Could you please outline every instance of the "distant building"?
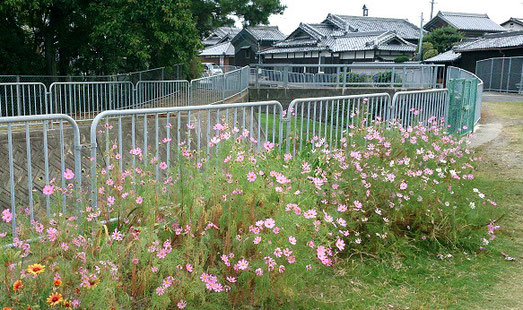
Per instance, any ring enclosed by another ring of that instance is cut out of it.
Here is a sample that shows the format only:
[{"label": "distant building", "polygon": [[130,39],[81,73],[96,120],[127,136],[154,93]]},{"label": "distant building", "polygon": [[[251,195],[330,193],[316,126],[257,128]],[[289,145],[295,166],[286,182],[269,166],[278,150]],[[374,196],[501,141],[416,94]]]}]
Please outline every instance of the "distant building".
[{"label": "distant building", "polygon": [[207,47],[199,54],[202,61],[203,62],[215,63],[223,67],[223,66],[234,65],[234,60],[235,52],[234,47],[230,41],[227,42],[219,43],[215,45]]},{"label": "distant building", "polygon": [[225,42],[230,41],[239,33],[241,29],[233,27],[219,27],[212,31],[210,35],[203,40],[202,41],[203,45],[206,47],[214,45]]},{"label": "distant building", "polygon": [[247,27],[241,30],[231,41],[235,50],[235,65],[239,66],[243,66],[251,64],[255,64],[260,62],[259,56],[259,52],[271,47],[276,43],[285,39],[285,35],[275,26],[255,26],[251,27]]},{"label": "distant building", "polygon": [[496,57],[500,57],[523,56],[523,31],[508,31],[503,33],[489,34],[479,38],[460,43],[451,50],[426,60],[425,63],[440,63],[457,66],[471,72],[475,72],[476,62],[480,60]]},{"label": "distant building", "polygon": [[500,24],[501,26],[510,31],[518,31],[523,30],[523,18],[513,18],[514,17],[511,18],[505,22]]},{"label": "distant building", "polygon": [[428,22],[423,28],[428,31],[443,27],[450,26],[456,29],[466,37],[470,38],[479,37],[485,34],[503,32],[507,30],[496,23],[489,18],[487,14],[459,13],[439,11],[437,15]]},{"label": "distant building", "polygon": [[272,47],[262,52],[263,58],[263,63],[322,64],[345,64],[356,62],[390,61],[400,56],[412,57],[416,49],[414,42],[417,42],[420,29],[405,20],[399,19],[379,18],[364,16],[349,16],[329,14],[323,22],[318,24],[301,23],[299,27],[283,41],[277,43]]}]

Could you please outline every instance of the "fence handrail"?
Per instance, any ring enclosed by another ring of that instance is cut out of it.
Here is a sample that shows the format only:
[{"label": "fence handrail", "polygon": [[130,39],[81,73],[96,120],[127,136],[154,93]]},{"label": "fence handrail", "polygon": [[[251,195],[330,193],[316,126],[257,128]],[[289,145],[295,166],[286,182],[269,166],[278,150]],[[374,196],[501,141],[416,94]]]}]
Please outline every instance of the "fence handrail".
[{"label": "fence handrail", "polygon": [[[329,101],[336,100],[341,100],[366,98],[383,97],[388,97],[389,102],[391,98],[389,93],[374,93],[372,94],[350,95],[341,96],[319,97],[302,98],[294,99],[289,105],[288,111],[294,108],[297,104],[305,102]],[[287,117],[281,119],[284,121],[290,121],[290,116],[288,112]]]},{"label": "fence handrail", "polygon": [[251,64],[250,66],[254,68],[263,67],[296,67],[300,68],[309,67],[325,67],[329,68],[342,67],[375,67],[377,68],[390,67],[446,67],[442,64],[432,64],[400,63],[364,63],[342,64],[274,64],[267,63],[263,64]]},{"label": "fence handrail", "polygon": [[234,108],[242,108],[255,107],[265,105],[272,105],[278,107],[280,120],[283,113],[283,108],[280,102],[272,100],[274,101],[264,101],[235,104],[209,105],[199,106],[174,107],[162,108],[131,109],[127,110],[114,110],[104,111],[98,114],[93,120],[90,127],[91,168],[91,192],[92,206],[95,207],[98,205],[98,196],[96,187],[97,179],[96,168],[97,170],[97,150],[98,146],[97,139],[97,128],[101,120],[108,117],[116,117],[136,115],[154,115],[181,112],[219,110]]},{"label": "fence handrail", "polygon": [[448,90],[447,88],[444,88],[440,89],[431,89],[425,90],[407,91],[399,91],[395,93],[392,99],[393,101],[394,102],[397,98],[398,97],[405,94],[413,94],[428,93],[447,92],[448,92]]}]

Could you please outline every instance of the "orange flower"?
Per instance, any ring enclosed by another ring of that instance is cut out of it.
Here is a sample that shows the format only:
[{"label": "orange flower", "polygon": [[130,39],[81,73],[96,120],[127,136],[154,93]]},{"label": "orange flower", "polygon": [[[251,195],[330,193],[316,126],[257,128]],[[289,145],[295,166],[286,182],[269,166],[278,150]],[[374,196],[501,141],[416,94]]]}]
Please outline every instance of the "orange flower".
[{"label": "orange flower", "polygon": [[27,267],[27,272],[31,274],[36,275],[40,273],[44,272],[45,268],[45,266],[40,264],[34,264]]},{"label": "orange flower", "polygon": [[48,302],[50,306],[54,306],[62,302],[63,300],[63,298],[61,294],[59,293],[52,293],[47,299],[47,304]]},{"label": "orange flower", "polygon": [[67,308],[68,309],[72,309],[72,305],[71,302],[65,299],[63,301],[63,307]]},{"label": "orange flower", "polygon": [[8,307],[5,307],[1,310],[12,310],[12,309]]},{"label": "orange flower", "polygon": [[53,286],[56,287],[60,286],[62,283],[63,282],[59,279],[55,279],[53,282]]},{"label": "orange flower", "polygon": [[23,286],[23,284],[21,280],[17,280],[13,285],[13,290],[16,291],[20,290]]}]

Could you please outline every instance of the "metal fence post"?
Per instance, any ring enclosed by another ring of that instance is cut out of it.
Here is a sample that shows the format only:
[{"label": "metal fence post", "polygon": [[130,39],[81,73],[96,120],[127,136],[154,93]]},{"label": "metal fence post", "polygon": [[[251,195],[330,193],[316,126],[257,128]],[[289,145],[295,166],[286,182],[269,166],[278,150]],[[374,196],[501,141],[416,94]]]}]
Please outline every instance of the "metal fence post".
[{"label": "metal fence post", "polygon": [[391,83],[390,87],[392,88],[394,87],[395,77],[395,67],[392,67],[391,76]]},{"label": "metal fence post", "polygon": [[226,93],[226,85],[227,87],[226,78],[226,74],[225,72],[222,76],[223,81],[222,96],[222,102],[225,103]]},{"label": "metal fence post", "polygon": [[20,90],[20,76],[17,75],[17,83],[16,87],[17,97],[17,116],[21,116],[22,115],[21,110]]},{"label": "metal fence post", "polygon": [[283,76],[283,86],[286,88],[288,85],[289,69],[290,68],[286,66],[284,67]]}]

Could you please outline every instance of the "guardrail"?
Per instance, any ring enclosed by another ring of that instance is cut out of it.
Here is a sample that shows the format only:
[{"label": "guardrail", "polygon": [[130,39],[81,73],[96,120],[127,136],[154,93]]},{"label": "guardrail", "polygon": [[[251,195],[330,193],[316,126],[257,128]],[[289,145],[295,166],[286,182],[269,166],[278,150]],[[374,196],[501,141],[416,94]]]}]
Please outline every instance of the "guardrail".
[{"label": "guardrail", "polygon": [[347,65],[322,65],[270,64],[251,65],[251,73],[250,82],[257,87],[261,85],[287,87],[390,87],[413,88],[443,88],[445,65],[421,64],[392,64],[374,63],[356,64]]}]

